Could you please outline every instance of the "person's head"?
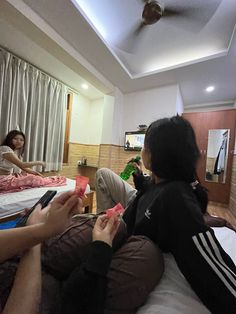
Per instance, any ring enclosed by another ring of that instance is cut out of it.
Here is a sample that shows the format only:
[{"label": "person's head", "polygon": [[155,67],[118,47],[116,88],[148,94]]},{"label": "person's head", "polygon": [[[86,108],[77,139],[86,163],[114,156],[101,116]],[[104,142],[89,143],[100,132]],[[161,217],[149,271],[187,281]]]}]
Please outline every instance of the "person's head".
[{"label": "person's head", "polygon": [[[142,149],[142,158],[145,168],[151,170],[153,174],[159,178],[173,181],[176,180],[184,181],[188,183],[193,183],[196,179],[196,167],[200,154],[196,141],[195,133],[190,123],[185,119],[177,115],[170,118],[165,118],[157,120],[150,124],[146,132],[143,151]],[[202,211],[206,211],[207,201],[206,189],[203,193],[200,197],[199,200],[201,204]],[[201,186],[198,184],[198,188],[194,187],[197,195]]]},{"label": "person's head", "polygon": [[149,168],[157,177],[170,180],[182,180],[190,183],[195,181],[196,171],[196,164],[200,154],[196,141],[195,134],[191,125],[187,120],[179,116],[172,116],[174,117],[156,120],[148,127],[145,138],[143,153],[143,160],[145,167]]},{"label": "person's head", "polygon": [[7,146],[14,150],[19,150],[22,155],[24,150],[25,144],[25,136],[23,132],[17,130],[13,130],[9,132],[6,137],[2,144],[2,145]]}]

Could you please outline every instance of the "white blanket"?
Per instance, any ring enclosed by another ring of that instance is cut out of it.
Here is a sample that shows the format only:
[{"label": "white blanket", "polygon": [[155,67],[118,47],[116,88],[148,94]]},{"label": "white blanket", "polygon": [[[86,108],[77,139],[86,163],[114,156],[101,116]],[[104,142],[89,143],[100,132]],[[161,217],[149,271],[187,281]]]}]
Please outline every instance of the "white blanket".
[{"label": "white blanket", "polygon": [[[165,266],[165,270],[162,278],[160,282],[152,292],[149,297],[145,305],[140,308],[137,313],[140,314],[210,314],[209,310],[204,306],[192,289],[180,271],[172,255],[170,254],[164,254]],[[224,249],[236,264],[236,233],[227,228],[223,227],[224,228],[213,228],[216,236]]]},{"label": "white blanket", "polygon": [[[4,194],[0,195],[0,218],[20,211],[25,208],[31,208],[47,190],[56,190],[58,195],[64,192],[75,189],[75,180],[67,179],[67,183],[65,186],[53,187],[45,187],[28,189],[18,192]],[[85,193],[89,193],[90,189],[89,185],[88,184]]]}]

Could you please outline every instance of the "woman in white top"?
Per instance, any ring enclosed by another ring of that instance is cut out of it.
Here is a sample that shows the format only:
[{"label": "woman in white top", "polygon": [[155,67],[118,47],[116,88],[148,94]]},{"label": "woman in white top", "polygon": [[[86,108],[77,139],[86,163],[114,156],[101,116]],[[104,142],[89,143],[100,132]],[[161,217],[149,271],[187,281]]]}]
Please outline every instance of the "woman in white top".
[{"label": "woman in white top", "polygon": [[66,184],[66,178],[61,176],[49,177],[44,177],[38,172],[30,168],[36,166],[40,166],[45,167],[45,162],[41,161],[22,162],[22,156],[24,151],[25,143],[25,136],[23,132],[16,130],[11,130],[7,135],[5,139],[0,147],[0,193],[6,193],[20,190],[33,187],[48,186],[58,186]]},{"label": "woman in white top", "polygon": [[16,130],[11,130],[7,135],[5,139],[0,147],[0,175],[7,175],[15,173],[20,173],[22,170],[28,173],[42,176],[39,172],[30,169],[31,167],[39,165],[40,166],[45,167],[45,163],[41,161],[23,162],[21,159],[24,151],[25,143],[25,136],[23,132]]}]

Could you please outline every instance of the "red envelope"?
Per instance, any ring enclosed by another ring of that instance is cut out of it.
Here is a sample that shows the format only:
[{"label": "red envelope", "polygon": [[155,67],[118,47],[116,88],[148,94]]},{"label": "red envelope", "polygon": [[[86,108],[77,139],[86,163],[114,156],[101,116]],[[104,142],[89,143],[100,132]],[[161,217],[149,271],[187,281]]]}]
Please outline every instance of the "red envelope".
[{"label": "red envelope", "polygon": [[106,213],[109,218],[113,216],[116,213],[120,215],[122,215],[124,213],[125,209],[124,210],[123,206],[119,203],[112,208],[106,210]]},{"label": "red envelope", "polygon": [[79,197],[83,197],[88,183],[89,182],[89,178],[87,177],[82,176],[78,175],[76,177],[76,186],[75,191],[78,193]]}]

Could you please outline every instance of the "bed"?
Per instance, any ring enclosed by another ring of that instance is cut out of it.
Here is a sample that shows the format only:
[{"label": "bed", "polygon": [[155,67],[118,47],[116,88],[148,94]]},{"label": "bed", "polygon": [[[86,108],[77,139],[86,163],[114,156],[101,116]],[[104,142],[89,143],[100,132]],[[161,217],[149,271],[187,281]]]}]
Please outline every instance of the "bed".
[{"label": "bed", "polygon": [[[165,264],[165,270],[162,278],[160,282],[152,292],[144,306],[139,309],[137,313],[142,314],[210,314],[210,311],[205,307],[191,288],[186,280],[178,268],[176,262],[171,254],[164,254]],[[219,228],[213,228],[216,236],[224,249],[236,264],[236,233],[233,231],[225,227],[221,227]]]},{"label": "bed", "polygon": [[[63,192],[75,189],[75,180],[67,179],[66,186],[52,187],[45,187],[28,189],[18,192],[9,193],[0,195],[0,220],[3,221],[3,216],[6,220],[6,218],[13,217],[11,216],[17,214],[25,208],[31,208],[47,190],[56,190],[58,195]],[[88,184],[85,192],[88,196],[84,204],[85,207],[90,206],[91,208],[91,199],[94,193],[90,191],[90,187]]]}]

